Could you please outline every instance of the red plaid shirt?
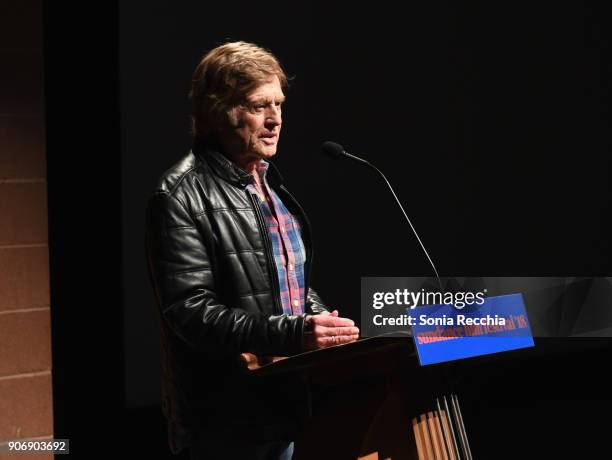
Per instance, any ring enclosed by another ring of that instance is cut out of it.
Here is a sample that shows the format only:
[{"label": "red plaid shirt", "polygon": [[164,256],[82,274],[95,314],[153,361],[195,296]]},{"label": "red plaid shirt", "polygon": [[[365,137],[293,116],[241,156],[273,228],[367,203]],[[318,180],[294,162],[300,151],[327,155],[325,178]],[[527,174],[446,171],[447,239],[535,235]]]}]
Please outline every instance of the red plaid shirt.
[{"label": "red plaid shirt", "polygon": [[257,170],[263,190],[259,190],[255,184],[248,185],[246,189],[258,199],[263,213],[273,251],[279,282],[281,301],[284,313],[288,315],[301,315],[304,311],[305,301],[304,297],[305,291],[304,266],[306,254],[300,232],[300,227],[298,221],[286,208],[276,193],[268,185],[265,177],[268,167],[268,163],[264,161],[258,163]]}]

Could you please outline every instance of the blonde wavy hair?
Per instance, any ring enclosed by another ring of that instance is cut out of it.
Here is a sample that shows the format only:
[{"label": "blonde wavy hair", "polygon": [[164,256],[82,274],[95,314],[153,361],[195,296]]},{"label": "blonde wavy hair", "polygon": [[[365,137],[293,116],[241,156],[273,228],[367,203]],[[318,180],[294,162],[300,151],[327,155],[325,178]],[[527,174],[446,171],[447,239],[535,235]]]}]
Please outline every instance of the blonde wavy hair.
[{"label": "blonde wavy hair", "polygon": [[192,130],[195,138],[206,138],[214,127],[221,123],[231,121],[231,114],[232,108],[245,102],[246,95],[259,85],[266,82],[273,76],[278,76],[282,88],[288,87],[288,79],[279,62],[269,51],[254,44],[241,41],[226,43],[209,51],[202,59],[194,72],[191,89],[189,96],[192,101]]}]

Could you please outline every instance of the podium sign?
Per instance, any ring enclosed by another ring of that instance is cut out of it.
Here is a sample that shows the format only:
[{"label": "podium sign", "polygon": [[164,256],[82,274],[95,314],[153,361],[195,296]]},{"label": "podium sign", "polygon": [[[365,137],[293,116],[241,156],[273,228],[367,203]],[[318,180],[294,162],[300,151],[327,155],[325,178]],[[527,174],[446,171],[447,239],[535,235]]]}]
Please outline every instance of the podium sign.
[{"label": "podium sign", "polygon": [[501,296],[484,298],[481,305],[472,305],[460,309],[451,304],[419,306],[407,310],[412,328],[414,340],[420,364],[427,365],[529,347],[534,347],[534,342],[521,293]]}]

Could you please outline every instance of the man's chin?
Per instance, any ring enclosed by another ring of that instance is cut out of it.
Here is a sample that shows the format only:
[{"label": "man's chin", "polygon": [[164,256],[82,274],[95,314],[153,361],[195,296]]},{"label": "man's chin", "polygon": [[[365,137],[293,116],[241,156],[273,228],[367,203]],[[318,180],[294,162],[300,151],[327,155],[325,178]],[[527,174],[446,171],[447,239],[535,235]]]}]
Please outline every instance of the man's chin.
[{"label": "man's chin", "polygon": [[269,146],[269,147],[264,148],[260,149],[258,153],[260,157],[260,158],[264,159],[271,158],[276,155],[277,150],[275,145],[274,147]]}]

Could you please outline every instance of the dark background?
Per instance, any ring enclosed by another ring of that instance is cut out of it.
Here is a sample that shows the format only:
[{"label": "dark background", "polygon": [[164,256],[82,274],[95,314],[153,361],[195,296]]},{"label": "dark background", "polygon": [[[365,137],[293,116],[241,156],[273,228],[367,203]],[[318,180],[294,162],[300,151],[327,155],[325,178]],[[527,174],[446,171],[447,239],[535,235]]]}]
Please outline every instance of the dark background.
[{"label": "dark background", "polygon": [[[290,188],[307,211],[314,227],[316,256],[313,284],[329,304],[358,320],[361,276],[429,276],[429,265],[384,184],[369,170],[321,157],[318,145],[332,139],[374,163],[387,174],[442,275],[521,276],[610,275],[610,82],[612,62],[609,56],[611,16],[603,6],[584,2],[543,4],[431,2],[342,4],[318,3],[175,2],[156,0],[74,6],[47,2],[45,14],[49,213],[54,341],[56,436],[94,440],[109,425],[132,439],[132,446],[163,455],[167,451],[163,421],[159,411],[159,346],[157,325],[144,257],[144,207],[159,175],[190,149],[188,90],[192,72],[205,51],[228,40],[249,40],[272,50],[293,78],[283,113],[284,125],[276,161]],[[470,375],[464,392],[481,416],[472,419],[474,448],[482,459],[499,435],[529,414],[539,414],[548,440],[565,435],[571,447],[581,444],[568,421],[591,417],[610,407],[600,360],[609,358],[610,344],[590,341],[588,351],[574,351],[573,345],[560,344],[558,355],[494,369],[480,379]],[[520,396],[499,399],[517,386]],[[535,440],[534,420],[525,431]]]}]

